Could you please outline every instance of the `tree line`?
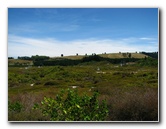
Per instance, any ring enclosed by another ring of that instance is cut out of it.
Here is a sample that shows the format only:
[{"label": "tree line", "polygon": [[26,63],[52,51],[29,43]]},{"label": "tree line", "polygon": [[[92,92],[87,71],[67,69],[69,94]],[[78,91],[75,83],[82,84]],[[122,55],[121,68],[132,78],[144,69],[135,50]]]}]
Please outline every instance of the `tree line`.
[{"label": "tree line", "polygon": [[96,62],[105,61],[109,62],[113,64],[119,64],[123,62],[123,63],[126,62],[124,63],[130,62],[134,62],[139,60],[141,59],[135,58],[110,58],[102,57],[98,55],[92,55],[90,56],[86,56],[81,59],[74,60],[74,59],[58,58],[46,60],[37,60],[33,61],[34,65],[37,66],[51,66],[56,65],[67,66],[78,65],[78,64],[87,62],[96,61]]}]

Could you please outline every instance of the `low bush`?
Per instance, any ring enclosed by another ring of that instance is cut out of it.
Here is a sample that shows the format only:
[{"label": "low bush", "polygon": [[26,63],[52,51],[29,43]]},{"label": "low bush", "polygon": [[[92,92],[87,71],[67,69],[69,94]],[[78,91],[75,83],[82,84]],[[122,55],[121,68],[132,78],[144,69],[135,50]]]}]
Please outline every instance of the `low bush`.
[{"label": "low bush", "polygon": [[8,105],[8,110],[10,111],[17,112],[21,112],[22,108],[23,110],[23,105],[19,102],[17,101],[13,103],[12,104],[9,100]]},{"label": "low bush", "polygon": [[57,81],[48,81],[43,85],[46,86],[54,86],[55,84],[55,86],[59,84]]},{"label": "low bush", "polygon": [[102,121],[106,120],[106,119],[108,115],[108,108],[106,104],[106,100],[105,102],[104,99],[100,105],[98,99],[97,101],[98,93],[95,92],[92,96],[87,96],[85,93],[83,96],[79,96],[77,92],[69,89],[68,88],[67,95],[63,89],[56,97],[56,99],[44,97],[44,100],[39,104],[36,103],[33,108],[33,109],[37,109],[41,110],[44,116],[50,116],[50,120],[53,121]]}]

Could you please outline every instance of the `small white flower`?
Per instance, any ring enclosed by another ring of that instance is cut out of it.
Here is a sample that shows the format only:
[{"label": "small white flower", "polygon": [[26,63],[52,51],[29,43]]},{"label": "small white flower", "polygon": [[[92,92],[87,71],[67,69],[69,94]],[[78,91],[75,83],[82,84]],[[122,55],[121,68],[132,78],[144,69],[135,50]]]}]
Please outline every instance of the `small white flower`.
[{"label": "small white flower", "polygon": [[34,86],[34,84],[30,84],[30,86]]}]

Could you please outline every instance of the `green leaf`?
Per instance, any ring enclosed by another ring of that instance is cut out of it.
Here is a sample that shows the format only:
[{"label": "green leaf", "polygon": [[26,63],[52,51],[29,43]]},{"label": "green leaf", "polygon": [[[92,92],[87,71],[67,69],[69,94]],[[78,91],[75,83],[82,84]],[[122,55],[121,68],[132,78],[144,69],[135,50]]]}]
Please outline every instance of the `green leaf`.
[{"label": "green leaf", "polygon": [[64,113],[67,114],[66,110],[63,110]]},{"label": "green leaf", "polygon": [[77,107],[80,108],[80,106],[76,104]]}]

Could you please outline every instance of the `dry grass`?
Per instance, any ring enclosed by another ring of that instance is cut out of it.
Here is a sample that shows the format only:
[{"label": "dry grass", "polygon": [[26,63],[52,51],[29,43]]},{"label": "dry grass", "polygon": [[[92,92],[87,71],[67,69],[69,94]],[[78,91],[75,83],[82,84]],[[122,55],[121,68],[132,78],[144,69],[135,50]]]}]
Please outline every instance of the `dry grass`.
[{"label": "dry grass", "polygon": [[[109,116],[107,120],[116,121],[158,121],[158,93],[157,89],[147,88],[144,89],[135,87],[131,89],[127,91],[126,91],[123,89],[114,88],[116,89],[110,89],[106,88],[105,91],[98,91],[103,93],[102,94],[99,99],[99,100],[106,99],[109,106]],[[106,90],[106,94],[104,93]]]},{"label": "dry grass", "polygon": [[[121,54],[123,53],[110,53],[106,54],[98,54],[99,56],[107,58],[123,58],[125,57]],[[73,59],[75,60],[76,59],[83,59],[81,58],[85,57],[85,55],[81,55],[75,56],[77,55],[70,55],[72,56],[69,56],[57,57],[60,58]],[[136,58],[144,58],[146,55],[139,53],[131,53],[131,57]],[[88,54],[87,56],[89,56]],[[54,58],[56,58],[55,56]]]},{"label": "dry grass", "polygon": [[8,64],[10,65],[14,65],[16,63],[24,64],[28,64],[32,65],[33,63],[33,61],[26,60],[16,59],[8,59]]},{"label": "dry grass", "polygon": [[[101,57],[112,58],[123,58],[125,57],[121,54],[123,53],[110,53],[106,54],[100,54]],[[143,58],[146,56],[144,54],[138,53],[131,53],[131,57],[134,58]]]},{"label": "dry grass", "polygon": [[10,111],[8,113],[8,120],[11,121],[47,121],[45,120],[49,121],[49,118],[47,117],[43,117],[42,113],[40,111],[36,110],[32,110],[32,106],[33,107],[35,103],[39,102],[43,99],[44,95],[45,94],[40,94],[26,93],[22,93],[18,95],[16,95],[18,96],[14,95],[9,98],[9,101],[14,102],[18,102],[22,104],[23,106],[22,110],[20,111],[22,112],[18,112]]}]

